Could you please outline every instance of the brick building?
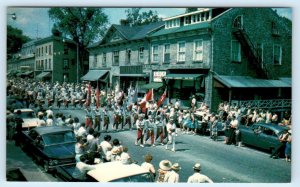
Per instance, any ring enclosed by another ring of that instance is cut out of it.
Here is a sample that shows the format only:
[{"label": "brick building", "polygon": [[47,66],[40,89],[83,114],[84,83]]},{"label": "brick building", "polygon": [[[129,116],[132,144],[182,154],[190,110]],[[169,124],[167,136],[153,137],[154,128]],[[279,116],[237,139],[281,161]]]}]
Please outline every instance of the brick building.
[{"label": "brick building", "polygon": [[[162,86],[168,88],[168,98],[173,99],[181,99],[184,105],[189,105],[190,96],[196,95],[199,101],[204,101],[215,111],[220,102],[225,101],[257,107],[262,107],[254,102],[260,100],[262,104],[268,101],[264,108],[275,107],[273,103],[286,102],[278,107],[291,107],[291,27],[270,8],[200,8],[195,11],[164,19],[163,23],[152,28],[148,25],[141,27],[134,27],[118,25],[113,25],[102,41],[90,49],[90,69],[107,66],[112,82],[119,74],[121,85],[125,88],[134,80],[136,75],[145,77],[144,81],[158,87]],[[143,33],[138,39],[134,37],[139,31]],[[139,60],[142,53],[143,61]]]}]

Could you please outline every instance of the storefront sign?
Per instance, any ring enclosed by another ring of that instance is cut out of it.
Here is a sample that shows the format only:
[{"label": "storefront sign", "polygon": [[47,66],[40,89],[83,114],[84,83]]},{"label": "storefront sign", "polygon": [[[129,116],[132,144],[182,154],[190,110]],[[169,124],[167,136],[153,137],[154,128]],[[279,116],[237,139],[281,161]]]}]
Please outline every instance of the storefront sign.
[{"label": "storefront sign", "polygon": [[153,82],[162,82],[162,78],[166,76],[166,71],[153,71]]}]

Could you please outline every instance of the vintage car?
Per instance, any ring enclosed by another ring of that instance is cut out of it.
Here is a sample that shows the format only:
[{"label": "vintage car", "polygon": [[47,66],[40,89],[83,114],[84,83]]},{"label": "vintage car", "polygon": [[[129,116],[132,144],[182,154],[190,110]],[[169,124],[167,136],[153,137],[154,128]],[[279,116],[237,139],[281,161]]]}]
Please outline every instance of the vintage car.
[{"label": "vintage car", "polygon": [[240,129],[242,143],[248,145],[256,147],[267,151],[271,151],[280,144],[279,137],[282,134],[287,132],[288,128],[274,124],[259,123],[255,123],[249,127],[241,125],[239,129]]},{"label": "vintage car", "polygon": [[[124,164],[120,161],[116,161],[114,162],[108,162],[104,163],[96,164],[96,169],[88,171],[87,174],[85,182],[140,182],[154,182],[154,178],[153,177],[148,170],[145,169],[138,165],[133,163],[131,164]],[[58,168],[57,173],[56,175],[63,179],[65,181],[79,181],[72,177],[72,173],[74,172],[75,168],[75,164],[72,166],[63,166]]]},{"label": "vintage car", "polygon": [[37,126],[38,124],[39,119],[37,117],[35,113],[32,109],[28,108],[25,108],[21,109],[15,109],[14,112],[15,116],[18,110],[22,111],[21,112],[21,118],[23,119],[24,123],[22,125],[22,129],[24,130],[28,130]]},{"label": "vintage car", "polygon": [[46,127],[37,127],[32,129],[28,131],[23,131],[20,138],[21,139],[20,143],[20,147],[26,152],[33,157],[34,160],[39,164],[41,164],[46,172],[53,171],[59,166],[69,165],[75,163],[75,147],[76,139],[74,133],[72,129],[68,127],[52,126]]}]

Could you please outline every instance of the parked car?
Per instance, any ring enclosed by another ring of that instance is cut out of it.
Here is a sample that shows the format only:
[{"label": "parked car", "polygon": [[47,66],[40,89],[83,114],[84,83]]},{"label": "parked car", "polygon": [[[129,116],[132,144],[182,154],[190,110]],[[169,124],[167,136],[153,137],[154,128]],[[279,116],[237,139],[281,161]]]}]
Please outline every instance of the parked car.
[{"label": "parked car", "polygon": [[[124,164],[120,161],[116,161],[114,162],[110,162],[102,163],[95,165],[96,169],[92,170],[87,173],[87,180],[84,182],[154,182],[154,178],[153,177],[148,170],[147,170],[136,164]],[[58,167],[56,175],[58,176],[65,181],[79,181],[72,177],[72,173],[74,172],[76,166],[74,163],[74,165]]]},{"label": "parked car", "polygon": [[35,113],[32,109],[28,108],[25,108],[21,109],[15,109],[14,112],[15,116],[18,110],[22,111],[21,112],[21,118],[23,119],[24,123],[22,125],[22,129],[24,130],[28,130],[37,126],[38,124],[39,119],[37,117]]},{"label": "parked car", "polygon": [[241,139],[243,144],[249,145],[262,149],[269,151],[271,151],[280,144],[279,137],[282,134],[287,132],[288,128],[274,124],[259,123],[255,123],[249,127],[245,126],[240,126]]},{"label": "parked car", "polygon": [[69,165],[75,163],[75,145],[76,141],[74,133],[72,129],[68,127],[50,126],[46,127],[36,127],[28,131],[23,131],[20,138],[21,139],[20,143],[20,147],[34,158],[37,162],[37,163],[41,164],[46,172],[55,170],[59,166]]}]

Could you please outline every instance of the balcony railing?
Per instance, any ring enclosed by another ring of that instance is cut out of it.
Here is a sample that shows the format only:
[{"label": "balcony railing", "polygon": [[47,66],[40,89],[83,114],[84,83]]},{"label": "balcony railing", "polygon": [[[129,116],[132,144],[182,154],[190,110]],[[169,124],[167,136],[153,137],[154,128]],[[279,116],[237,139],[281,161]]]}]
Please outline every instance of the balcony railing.
[{"label": "balcony railing", "polygon": [[291,109],[292,105],[292,100],[290,99],[275,99],[271,100],[232,100],[232,104],[236,104],[239,106],[243,106],[252,108],[267,109],[288,109],[286,108]]}]

